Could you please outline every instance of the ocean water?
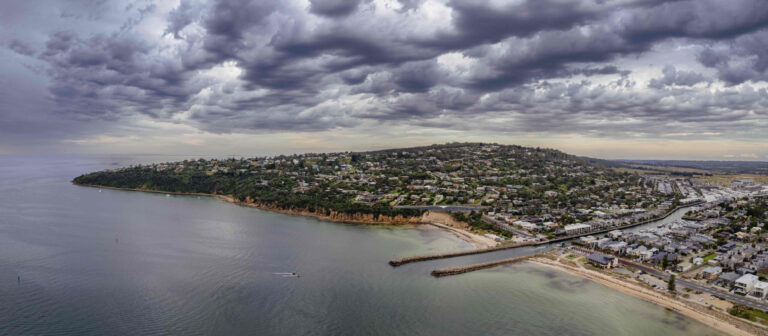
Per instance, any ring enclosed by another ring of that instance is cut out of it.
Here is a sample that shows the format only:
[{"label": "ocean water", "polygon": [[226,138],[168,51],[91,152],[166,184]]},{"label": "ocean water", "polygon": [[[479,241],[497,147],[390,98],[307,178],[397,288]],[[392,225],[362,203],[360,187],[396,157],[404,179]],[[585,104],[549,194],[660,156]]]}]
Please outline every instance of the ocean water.
[{"label": "ocean water", "polygon": [[416,254],[472,248],[468,244],[444,232],[428,229],[338,224],[241,207],[211,198],[121,191],[73,186],[68,181],[81,173],[145,162],[179,160],[184,157],[126,156],[0,156],[0,335],[515,335],[719,335],[716,331],[681,315],[569,274],[526,263],[439,279],[429,276],[433,269],[516,255],[516,251],[412,264],[394,268],[387,265],[388,259]]}]

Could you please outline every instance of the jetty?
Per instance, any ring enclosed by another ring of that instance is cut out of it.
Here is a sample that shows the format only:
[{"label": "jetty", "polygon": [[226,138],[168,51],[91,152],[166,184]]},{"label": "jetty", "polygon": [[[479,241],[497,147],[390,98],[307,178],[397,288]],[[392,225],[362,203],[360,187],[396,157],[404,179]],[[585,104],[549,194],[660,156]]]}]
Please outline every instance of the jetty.
[{"label": "jetty", "polygon": [[450,258],[471,255],[486,253],[503,250],[526,246],[533,246],[538,244],[534,242],[523,242],[525,243],[512,244],[480,249],[438,254],[414,256],[391,260],[388,262],[391,266],[395,267],[410,263],[430,260]]},{"label": "jetty", "polygon": [[525,256],[511,258],[488,262],[470,265],[448,268],[433,270],[431,273],[432,276],[437,277],[442,277],[461,274],[483,269],[484,269],[520,262],[536,255],[529,255]]}]

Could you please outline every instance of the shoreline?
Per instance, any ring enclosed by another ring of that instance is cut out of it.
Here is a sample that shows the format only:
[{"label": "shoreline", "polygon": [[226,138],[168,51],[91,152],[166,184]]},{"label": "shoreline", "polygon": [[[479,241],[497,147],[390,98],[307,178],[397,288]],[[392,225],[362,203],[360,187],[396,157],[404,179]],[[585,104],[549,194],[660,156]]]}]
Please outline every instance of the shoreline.
[{"label": "shoreline", "polygon": [[747,323],[725,313],[698,306],[644,287],[638,284],[631,283],[600,272],[571,266],[545,258],[533,258],[528,261],[541,266],[553,268],[576,276],[581,277],[621,292],[679,313],[724,333],[731,335],[768,335],[768,331]]},{"label": "shoreline", "polygon": [[486,237],[482,236],[457,228],[449,226],[444,224],[433,222],[423,222],[422,225],[429,225],[435,227],[440,230],[451,233],[458,238],[464,241],[469,243],[477,248],[486,248],[498,246],[498,242]]},{"label": "shoreline", "polygon": [[423,217],[396,217],[384,220],[347,219],[341,219],[323,215],[307,211],[302,211],[282,209],[257,203],[239,201],[227,195],[185,192],[175,192],[147,189],[114,187],[88,184],[80,184],[72,182],[73,185],[87,187],[115,190],[124,191],[131,191],[174,195],[187,196],[197,196],[212,197],[240,206],[248,207],[266,211],[274,212],[286,215],[306,217],[329,222],[350,224],[365,225],[405,226],[410,225],[427,225],[449,233],[454,236],[478,248],[484,248],[496,246],[496,242],[490,239],[468,231],[429,221],[424,221]]}]

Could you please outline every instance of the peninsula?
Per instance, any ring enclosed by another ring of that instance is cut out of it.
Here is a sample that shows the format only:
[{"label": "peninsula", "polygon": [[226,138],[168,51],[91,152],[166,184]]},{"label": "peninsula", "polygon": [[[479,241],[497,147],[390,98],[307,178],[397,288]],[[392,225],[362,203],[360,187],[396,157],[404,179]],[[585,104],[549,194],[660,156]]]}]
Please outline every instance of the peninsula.
[{"label": "peninsula", "polygon": [[656,216],[677,205],[682,197],[658,189],[655,180],[633,173],[614,170],[611,162],[574,156],[550,149],[481,143],[451,143],[420,147],[363,152],[315,153],[269,157],[190,160],[141,165],[86,174],[73,179],[74,184],[132,190],[219,196],[236,203],[279,212],[316,217],[327,220],[360,223],[422,223],[426,211],[451,212],[453,218],[442,223],[479,234],[498,241],[514,238],[518,240],[548,239],[561,235],[618,225],[620,220],[637,221]]}]

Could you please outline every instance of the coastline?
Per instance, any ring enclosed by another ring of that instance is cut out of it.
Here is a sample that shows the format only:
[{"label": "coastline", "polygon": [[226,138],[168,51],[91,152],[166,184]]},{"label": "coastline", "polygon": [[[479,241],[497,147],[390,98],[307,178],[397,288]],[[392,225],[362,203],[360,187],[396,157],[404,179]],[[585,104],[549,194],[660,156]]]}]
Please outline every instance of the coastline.
[{"label": "coastline", "polygon": [[498,245],[497,242],[489,238],[482,236],[457,228],[434,222],[425,222],[421,224],[432,226],[440,230],[445,231],[451,233],[458,238],[467,242],[471,244],[475,247],[479,249],[484,248],[494,247]]},{"label": "coastline", "polygon": [[323,215],[313,212],[302,210],[295,210],[283,209],[254,202],[247,202],[239,201],[227,195],[185,192],[175,192],[147,189],[114,187],[88,184],[80,184],[72,182],[75,186],[80,186],[125,191],[130,191],[188,196],[200,196],[217,198],[232,204],[289,215],[296,216],[308,217],[330,222],[364,225],[388,225],[392,226],[417,225],[427,225],[449,233],[464,241],[469,243],[478,248],[484,248],[496,246],[497,243],[491,239],[468,231],[443,224],[430,220],[424,221],[426,216],[418,217],[406,217],[398,216],[394,217],[380,216],[375,220],[372,215],[338,215],[334,213],[330,215]]},{"label": "coastline", "polygon": [[709,309],[702,306],[686,302],[644,287],[638,284],[631,283],[600,272],[572,266],[546,258],[533,258],[528,261],[545,267],[549,267],[596,282],[607,287],[674,311],[696,320],[706,325],[729,335],[768,335],[768,331],[762,329],[722,312]]}]

